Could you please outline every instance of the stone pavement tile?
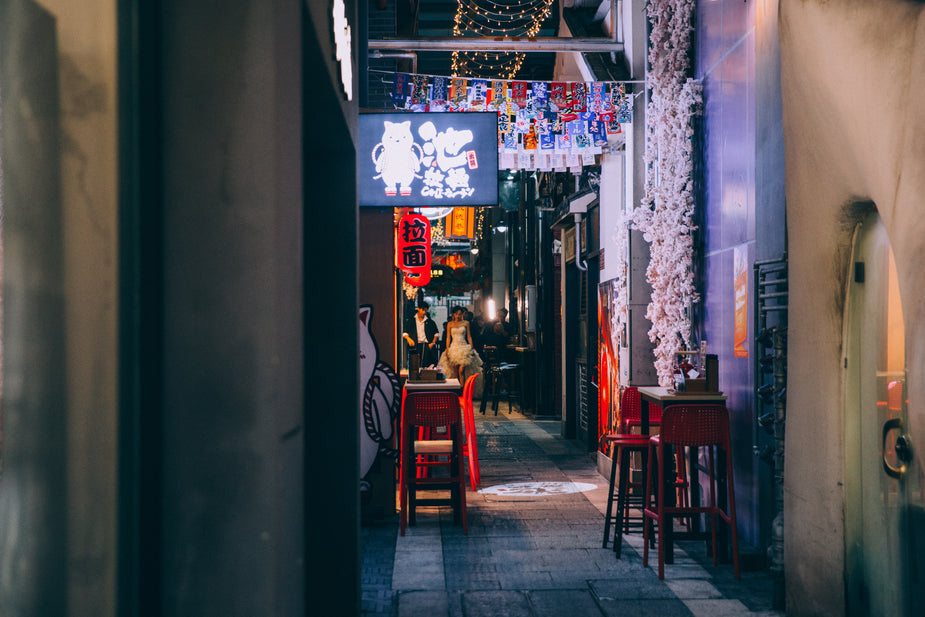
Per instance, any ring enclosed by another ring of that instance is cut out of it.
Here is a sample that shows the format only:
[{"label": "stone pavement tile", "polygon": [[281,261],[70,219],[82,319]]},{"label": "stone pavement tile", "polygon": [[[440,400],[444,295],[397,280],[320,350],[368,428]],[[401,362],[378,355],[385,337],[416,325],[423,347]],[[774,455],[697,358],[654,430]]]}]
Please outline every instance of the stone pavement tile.
[{"label": "stone pavement tile", "polygon": [[583,546],[587,544],[575,534],[548,534],[537,533],[530,536],[538,549],[563,548],[572,548],[578,546]]},{"label": "stone pavement tile", "polygon": [[574,531],[571,526],[561,518],[552,519],[546,518],[538,518],[534,519],[524,519],[524,528],[532,534],[552,535],[560,533],[567,533],[571,534]]},{"label": "stone pavement tile", "polygon": [[551,507],[545,507],[533,509],[527,509],[512,511],[507,513],[507,517],[525,520],[527,519],[540,520],[557,521],[563,525],[567,524],[569,511],[550,506]]},{"label": "stone pavement tile", "polygon": [[519,591],[499,590],[501,591],[479,591],[463,592],[462,597],[463,614],[467,617],[532,617],[529,603],[525,594]]},{"label": "stone pavement tile", "polygon": [[766,571],[742,572],[739,580],[735,580],[733,568],[730,564],[722,564],[717,567],[709,567],[712,574],[712,584],[727,598],[735,598],[741,600],[752,612],[773,611],[774,593],[774,580]]},{"label": "stone pavement tile", "polygon": [[601,549],[599,548],[595,551],[589,551],[590,561],[604,572],[623,571],[630,569],[642,570],[641,559],[631,551],[623,551],[618,559],[612,549],[609,545],[607,549]]},{"label": "stone pavement tile", "polygon": [[752,613],[743,603],[735,599],[704,599],[700,600],[683,600],[688,608],[695,617],[740,617],[747,616],[751,617]]},{"label": "stone pavement tile", "polygon": [[497,590],[502,588],[499,578],[500,574],[496,570],[486,571],[480,571],[469,569],[451,572],[448,571],[446,577],[448,590],[464,591],[481,590]]},{"label": "stone pavement tile", "polygon": [[673,591],[678,598],[683,599],[715,599],[724,597],[719,591],[709,580],[699,579],[680,579],[666,581],[667,586]]},{"label": "stone pavement tile", "polygon": [[486,538],[488,545],[493,553],[503,550],[535,550],[537,547],[531,536],[525,535],[519,535],[517,536],[499,536]]},{"label": "stone pavement tile", "polygon": [[540,562],[547,565],[549,569],[566,570],[580,570],[597,569],[596,565],[592,559],[590,553],[587,549],[580,548],[578,549],[560,549],[541,551],[537,551],[537,556]]},{"label": "stone pavement tile", "polygon": [[438,535],[423,535],[415,537],[407,535],[403,537],[399,536],[396,545],[392,578],[392,589],[396,591],[413,590],[444,590],[445,586],[444,564],[442,546],[442,538]]},{"label": "stone pavement tile", "polygon": [[398,617],[445,617],[449,615],[449,599],[446,591],[410,591],[400,593],[398,597]]},{"label": "stone pavement tile", "polygon": [[492,499],[485,501],[492,506],[498,514],[508,511],[514,510],[521,512],[532,510],[544,510],[550,507],[547,499],[540,500],[534,497],[500,497],[492,496]]},{"label": "stone pavement tile", "polygon": [[476,571],[497,571],[497,561],[490,553],[477,555],[460,553],[444,554],[443,565],[448,574],[451,572]]},{"label": "stone pavement tile", "polygon": [[635,572],[624,577],[616,578],[589,580],[590,587],[600,601],[622,601],[652,599],[676,599],[674,593],[654,576],[648,575],[644,572]]},{"label": "stone pavement tile", "polygon": [[649,599],[641,600],[601,601],[600,605],[606,617],[692,617],[691,613],[681,600],[674,599]]},{"label": "stone pavement tile", "polygon": [[391,617],[394,594],[390,589],[371,590],[364,586],[361,595],[361,614],[366,617]]},{"label": "stone pavement tile", "polygon": [[491,542],[492,540],[486,537],[481,537],[475,536],[470,533],[470,535],[447,535],[442,538],[442,547],[444,552],[450,553],[456,551],[467,552],[475,554],[481,551],[489,552],[492,546]]},{"label": "stone pavement tile", "polygon": [[504,569],[498,576],[498,581],[502,589],[513,590],[524,590],[553,589],[558,586],[553,584],[552,578],[548,570],[532,571],[508,569]]},{"label": "stone pavement tile", "polygon": [[595,521],[592,523],[588,523],[581,520],[569,522],[568,528],[580,537],[585,538],[592,538],[598,541],[602,539],[603,533],[603,521]]},{"label": "stone pavement tile", "polygon": [[550,575],[557,588],[584,588],[588,586],[589,581],[600,579],[602,572],[590,566],[584,569],[564,570],[556,569],[550,571]]},{"label": "stone pavement tile", "polygon": [[[691,579],[695,578],[704,579],[708,579],[712,577],[706,569],[699,565],[693,564],[679,564],[665,564],[664,569],[664,574],[665,580],[680,579]],[[658,564],[657,554],[654,555],[650,549],[649,562],[649,567],[657,574]]]},{"label": "stone pavement tile", "polygon": [[537,550],[500,549],[493,552],[492,556],[495,563],[499,565],[503,571],[545,571],[550,568],[539,556]]},{"label": "stone pavement tile", "polygon": [[597,604],[588,589],[564,590],[532,591],[527,594],[536,617],[563,617],[567,616],[584,617],[598,617],[602,614]]},{"label": "stone pavement tile", "polygon": [[513,519],[504,517],[488,515],[490,516],[477,516],[470,519],[470,527],[477,528],[480,534],[491,535],[517,535],[526,533],[529,527],[522,519]]}]

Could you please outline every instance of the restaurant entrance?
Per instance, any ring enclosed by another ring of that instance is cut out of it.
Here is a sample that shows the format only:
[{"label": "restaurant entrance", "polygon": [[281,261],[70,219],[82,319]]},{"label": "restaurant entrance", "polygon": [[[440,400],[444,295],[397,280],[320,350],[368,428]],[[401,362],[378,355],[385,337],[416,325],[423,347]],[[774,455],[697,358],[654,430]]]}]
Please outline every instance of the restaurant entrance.
[{"label": "restaurant entrance", "polygon": [[896,265],[886,230],[878,214],[874,212],[867,216],[856,237],[851,278],[848,289],[846,367],[846,499],[847,509],[846,532],[847,607],[849,615],[913,615],[912,589],[921,589],[925,573],[915,557],[925,553],[925,540],[922,536],[925,509],[923,499],[923,471],[920,457],[913,455],[912,443],[925,424],[921,412],[915,413],[908,408],[905,353],[905,332]]}]

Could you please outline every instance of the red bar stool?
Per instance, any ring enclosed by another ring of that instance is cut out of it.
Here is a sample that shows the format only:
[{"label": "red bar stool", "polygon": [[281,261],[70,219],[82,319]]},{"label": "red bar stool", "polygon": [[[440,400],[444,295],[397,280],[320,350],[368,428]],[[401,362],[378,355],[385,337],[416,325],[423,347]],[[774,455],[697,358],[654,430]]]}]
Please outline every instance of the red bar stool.
[{"label": "red bar stool", "polygon": [[[623,532],[630,532],[629,510],[631,503],[641,510],[644,503],[641,495],[629,496],[631,486],[640,484],[630,482],[630,458],[633,453],[640,453],[642,462],[642,472],[645,473],[649,440],[648,435],[609,434],[602,437],[602,442],[612,445],[614,449],[610,477],[602,548],[606,548],[610,537],[610,528],[612,520],[615,528],[613,544],[613,550],[618,558],[621,556]],[[613,504],[615,496],[617,500],[616,516],[613,512]],[[644,523],[641,518],[633,524],[640,526]],[[619,481],[616,483],[618,462],[619,460]]]},{"label": "red bar stool", "polygon": [[[671,520],[673,516],[709,514],[711,521],[712,548],[714,565],[718,564],[717,545],[717,515],[730,525],[732,538],[734,571],[736,579],[740,577],[734,490],[734,484],[728,414],[724,405],[674,405],[665,409],[662,415],[660,434],[649,438],[649,462],[645,491],[643,515],[643,528],[644,542],[643,565],[648,566],[649,533],[653,522],[658,526],[658,578],[664,579],[665,526],[672,524]],[[710,497],[708,506],[681,505],[669,507],[665,502],[665,477],[666,447],[708,447]],[[728,513],[716,504],[717,487],[714,450],[722,450],[726,457],[728,501]],[[658,466],[658,495],[656,503],[652,505],[652,463]]]},{"label": "red bar stool", "polygon": [[[641,426],[641,399],[637,387],[629,386],[624,389],[620,407],[620,426],[619,433],[633,433],[633,429]],[[677,502],[683,505],[689,505],[689,484],[686,472],[686,462],[682,451],[678,451],[676,464],[677,476],[675,483],[677,494]],[[662,406],[649,403],[649,427],[659,427],[661,423],[662,411]],[[641,489],[642,484],[638,482],[630,482],[630,488],[635,489]],[[685,517],[684,525],[690,531],[690,517]]]},{"label": "red bar stool", "polygon": [[[415,510],[417,505],[452,505],[454,512],[454,522],[462,524],[464,534],[468,533],[466,506],[466,492],[462,459],[463,455],[462,419],[458,395],[445,391],[410,392],[405,396],[401,434],[400,515],[400,534],[404,535],[407,524],[415,525]],[[443,467],[447,470],[446,475],[422,477],[417,473],[418,455],[426,455],[430,459],[422,463],[430,467]],[[415,440],[416,429],[423,428],[434,430],[445,427],[447,439]],[[418,490],[447,490],[451,491],[449,499],[417,499]]]}]

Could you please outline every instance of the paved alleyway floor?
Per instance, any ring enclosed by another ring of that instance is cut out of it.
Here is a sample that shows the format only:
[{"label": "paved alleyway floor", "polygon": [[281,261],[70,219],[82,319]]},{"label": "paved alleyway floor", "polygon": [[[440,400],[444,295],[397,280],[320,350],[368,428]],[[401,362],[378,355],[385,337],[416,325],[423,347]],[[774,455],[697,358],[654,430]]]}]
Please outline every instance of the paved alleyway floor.
[{"label": "paved alleyway floor", "polygon": [[[678,542],[673,565],[665,565],[665,581],[657,579],[657,554],[650,550],[649,568],[642,567],[642,534],[635,531],[624,538],[622,558],[617,559],[611,547],[601,548],[608,482],[598,471],[593,458],[559,435],[559,422],[531,420],[501,404],[501,414],[475,414],[482,483],[479,492],[467,491],[469,534],[453,523],[450,507],[418,507],[417,525],[408,528],[404,537],[398,534],[398,514],[362,527],[362,611],[368,617],[670,617],[783,616],[773,609],[773,581],[768,570],[748,571],[744,561],[740,581],[735,580],[731,563],[713,566],[702,541]],[[526,496],[498,488],[515,483],[533,483]]]}]

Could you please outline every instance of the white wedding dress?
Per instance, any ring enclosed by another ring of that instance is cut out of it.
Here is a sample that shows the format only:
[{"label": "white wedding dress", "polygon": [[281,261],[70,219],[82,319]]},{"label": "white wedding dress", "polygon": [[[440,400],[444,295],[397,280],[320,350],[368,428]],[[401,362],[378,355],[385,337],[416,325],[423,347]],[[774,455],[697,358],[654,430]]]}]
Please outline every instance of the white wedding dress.
[{"label": "white wedding dress", "polygon": [[[461,386],[471,375],[481,373],[482,361],[478,354],[468,342],[466,335],[466,326],[450,326],[450,340],[448,348],[443,353],[439,362],[447,377],[457,377],[457,367],[462,367],[462,373]],[[481,393],[483,379],[479,378],[475,383],[474,396],[479,397]]]}]

